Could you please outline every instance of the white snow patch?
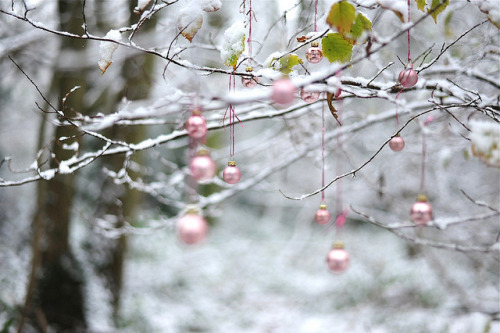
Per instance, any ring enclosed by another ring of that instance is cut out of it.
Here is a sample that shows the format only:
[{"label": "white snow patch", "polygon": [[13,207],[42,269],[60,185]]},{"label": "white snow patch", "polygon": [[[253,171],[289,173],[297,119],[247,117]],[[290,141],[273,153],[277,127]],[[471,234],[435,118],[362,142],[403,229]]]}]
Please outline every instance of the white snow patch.
[{"label": "white snow patch", "polygon": [[218,10],[222,7],[222,4],[220,0],[197,0],[194,2],[197,2],[201,9],[206,12],[214,12]]},{"label": "white snow patch", "polygon": [[245,46],[244,42],[246,29],[243,21],[237,21],[224,32],[223,42],[220,56],[222,61],[227,64],[230,59],[236,55],[239,56],[244,50]]},{"label": "white snow patch", "polygon": [[69,145],[64,143],[62,147],[65,150],[78,151],[79,147],[79,146],[78,142],[73,142],[73,143]]},{"label": "white snow patch", "polygon": [[[118,47],[118,44],[111,42],[104,42],[104,41],[100,43],[100,48],[99,52],[100,58],[98,62],[99,68],[103,74],[112,62],[112,56],[114,52]],[[110,30],[105,36],[104,38],[113,40],[119,42],[122,40],[121,33],[117,30]]]},{"label": "white snow patch", "polygon": [[500,127],[497,123],[482,121],[471,121],[471,132],[470,136],[473,154],[478,157],[487,164],[494,166],[500,167]]}]

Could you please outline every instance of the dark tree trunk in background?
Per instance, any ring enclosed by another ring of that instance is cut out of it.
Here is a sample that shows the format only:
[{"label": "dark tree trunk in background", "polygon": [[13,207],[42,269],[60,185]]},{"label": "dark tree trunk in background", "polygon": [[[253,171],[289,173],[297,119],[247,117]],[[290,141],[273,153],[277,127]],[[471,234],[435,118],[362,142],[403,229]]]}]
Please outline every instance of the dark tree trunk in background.
[{"label": "dark tree trunk in background", "polygon": [[[42,330],[46,330],[46,325],[53,328],[58,332],[66,331],[71,332],[82,330],[86,327],[84,311],[83,278],[79,265],[72,252],[69,241],[71,217],[74,194],[74,185],[75,175],[59,174],[45,184],[40,184],[38,203],[38,210],[35,217],[35,224],[40,223],[43,227],[43,234],[41,244],[41,272],[38,276],[34,298],[36,320]],[[64,108],[64,113],[70,116],[74,115],[73,110],[86,114],[84,96],[87,86],[85,69],[68,69],[57,67],[54,72],[52,87],[54,97],[57,98],[59,110],[63,110],[62,99],[76,86],[82,87],[68,96]],[[82,2],[77,0],[60,0],[59,5],[60,30],[75,33],[82,33]],[[69,145],[76,139],[61,141],[55,140],[52,145],[52,152],[51,167],[57,167],[59,161],[67,160],[74,155],[76,151],[63,149],[63,143]],[[74,52],[84,52],[85,40],[67,38],[62,40],[60,61]],[[58,126],[55,131],[55,138],[78,136],[78,132],[71,126]]]},{"label": "dark tree trunk in background", "polygon": [[[119,325],[118,317],[121,295],[125,257],[127,246],[127,235],[122,235],[116,239],[110,239],[96,233],[96,239],[104,238],[100,243],[94,242],[94,246],[100,247],[100,251],[108,254],[94,263],[96,271],[104,278],[111,293],[115,324]],[[122,64],[121,75],[124,81],[123,89],[118,96],[102,96],[109,108],[108,113],[116,112],[118,103],[125,97],[129,101],[143,100],[149,97],[152,84],[150,79],[155,57],[143,53],[129,56]],[[101,195],[97,202],[96,216],[106,219],[106,216],[112,216],[115,222],[114,228],[122,228],[126,222],[133,224],[136,217],[136,213],[141,204],[142,198],[142,193],[125,185],[117,185],[109,178],[103,180]],[[139,142],[147,137],[146,126],[132,126],[128,127],[114,126],[105,134],[110,137],[130,142]],[[123,167],[125,155],[113,155],[102,159],[105,168],[116,171]],[[141,29],[142,34],[154,28],[157,20],[153,18],[145,22]],[[129,160],[138,164],[143,164],[143,156],[142,152],[136,152]],[[129,21],[131,25],[136,23],[141,15],[131,14]],[[105,21],[97,21],[100,28],[106,30],[111,29]],[[132,179],[136,179],[138,175],[132,170],[128,169],[127,172]],[[132,14],[137,2],[131,0],[129,9]],[[114,62],[112,66],[118,66],[118,62]]]}]

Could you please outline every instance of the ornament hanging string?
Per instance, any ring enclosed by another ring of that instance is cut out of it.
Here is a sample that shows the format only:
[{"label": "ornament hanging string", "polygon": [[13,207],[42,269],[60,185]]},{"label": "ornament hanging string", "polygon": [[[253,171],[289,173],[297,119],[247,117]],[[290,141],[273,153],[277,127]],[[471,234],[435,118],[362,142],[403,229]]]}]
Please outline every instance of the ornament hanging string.
[{"label": "ornament hanging string", "polygon": [[[408,63],[412,62],[411,61],[410,46],[410,29],[407,30],[408,49]],[[408,5],[408,23],[409,23],[411,18],[410,17],[410,7],[411,5],[410,0],[407,1]]]},{"label": "ornament hanging string", "polygon": [[[343,196],[342,179],[338,179],[336,186],[337,194],[336,209],[337,215],[336,222],[336,230],[337,238],[341,240],[342,234],[342,229],[345,223],[348,210],[343,208]],[[337,94],[338,104],[338,116],[337,120],[340,126],[342,121],[343,100],[340,87]],[[339,133],[337,138],[338,154],[343,151],[343,131],[341,126],[339,129]],[[341,159],[339,155],[336,160],[336,173],[339,174],[341,173],[341,166],[339,162]],[[341,81],[341,73],[339,70],[336,75],[340,83]]]},{"label": "ornament hanging string", "polygon": [[425,172],[426,156],[427,152],[426,143],[426,126],[434,120],[434,118],[431,114],[425,121],[424,123],[424,127],[422,131],[422,150],[421,171],[420,191],[421,195],[425,193],[425,179],[426,181]]},{"label": "ornament hanging string", "polygon": [[317,13],[318,1],[320,0],[315,0],[315,7],[314,22],[314,32],[317,32]]},{"label": "ornament hanging string", "polygon": [[[402,84],[403,86],[397,95],[395,99],[396,99],[396,130],[398,129],[399,125],[398,108],[398,104],[397,102],[398,98],[404,89],[406,84],[409,81],[410,77],[409,74],[406,78],[404,83]],[[408,43],[407,60],[408,64],[411,64],[411,54],[410,33],[410,29],[408,29],[407,32],[407,45]],[[411,3],[410,0],[408,0],[407,3],[408,7],[407,22],[409,23],[411,19],[410,12]]]},{"label": "ornament hanging string", "polygon": [[[325,111],[324,100],[322,103],[322,181],[321,185],[323,189],[325,185]],[[324,190],[321,191],[322,203],[324,203],[325,199],[325,195]]]},{"label": "ornament hanging string", "polygon": [[248,26],[249,28],[247,41],[248,47],[248,64],[251,68],[252,62],[252,57],[253,53],[252,48],[252,18],[256,22],[258,21],[257,20],[254,13],[252,5],[252,0],[248,0],[249,1],[249,8],[248,12],[245,12],[246,8],[246,0],[243,0],[242,4],[240,6],[240,13],[245,13],[245,15],[248,15]]},{"label": "ornament hanging string", "polygon": [[[231,104],[229,104],[226,109],[224,114],[223,121],[223,125],[225,128],[225,119],[227,114],[229,116],[229,120],[230,132],[229,130],[230,138],[230,157],[233,158],[235,153],[235,124],[237,119],[239,123],[243,128],[243,124],[236,114],[234,106]],[[231,73],[229,79],[229,84],[228,88],[229,92],[235,91],[236,87],[236,81],[234,73]]]}]

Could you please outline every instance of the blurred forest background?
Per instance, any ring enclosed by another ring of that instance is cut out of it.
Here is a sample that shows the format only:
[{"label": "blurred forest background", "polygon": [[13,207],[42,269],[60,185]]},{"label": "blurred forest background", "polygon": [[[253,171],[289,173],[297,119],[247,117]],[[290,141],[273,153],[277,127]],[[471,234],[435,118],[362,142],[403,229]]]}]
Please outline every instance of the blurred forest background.
[{"label": "blurred forest background", "polygon": [[[342,128],[331,116],[323,99],[309,105],[297,97],[292,106],[278,106],[269,99],[271,84],[281,73],[268,67],[270,60],[292,50],[303,59],[308,44],[299,43],[296,38],[312,32],[316,1],[253,1],[253,65],[260,84],[251,91],[236,83],[239,94],[228,98],[229,69],[219,58],[225,30],[238,20],[248,22],[249,1],[190,0],[168,1],[0,0],[0,332],[500,332],[500,156],[500,49],[499,38],[500,10],[496,1],[451,1],[436,20],[416,6],[423,1],[411,1],[411,44],[420,81],[415,88],[400,91],[397,81],[408,48],[405,30],[410,27],[398,14],[406,15],[406,1],[348,1],[373,22],[369,43],[378,51],[367,56],[367,44],[353,46],[352,64],[341,72],[342,101],[334,102],[342,118]],[[345,209],[350,210],[341,236],[352,261],[344,274],[331,274],[324,261],[333,241],[340,238],[333,225],[321,226],[313,222],[321,194],[300,200],[285,198],[310,194],[321,187],[321,143],[322,111],[326,109],[326,183],[338,176],[356,170],[325,189],[326,202],[334,218]],[[209,131],[206,145],[220,170],[214,179],[193,187],[187,166],[190,142],[183,127],[192,104],[202,104]],[[211,225],[209,236],[202,244],[188,246],[178,241],[174,225],[190,203],[198,206]],[[336,73],[341,67],[324,59],[318,64],[296,65],[290,75],[296,84],[316,83],[321,89],[337,89]],[[222,126],[225,108],[231,101],[244,127],[236,126],[236,157],[243,176],[238,185],[227,185],[220,175],[229,158],[229,131]],[[433,207],[435,220],[426,227],[413,227],[408,213],[420,190],[423,134],[426,141],[426,193]],[[198,6],[222,3],[219,11],[203,12],[203,24],[191,42],[179,35],[178,19]],[[112,29],[120,29],[123,43],[113,54],[112,63],[103,74],[98,66],[101,39]],[[396,109],[406,144],[403,152],[392,152],[386,144],[394,134]],[[318,33],[329,30],[325,19],[334,1],[318,1]],[[247,63],[248,46],[236,71],[242,74]]]}]

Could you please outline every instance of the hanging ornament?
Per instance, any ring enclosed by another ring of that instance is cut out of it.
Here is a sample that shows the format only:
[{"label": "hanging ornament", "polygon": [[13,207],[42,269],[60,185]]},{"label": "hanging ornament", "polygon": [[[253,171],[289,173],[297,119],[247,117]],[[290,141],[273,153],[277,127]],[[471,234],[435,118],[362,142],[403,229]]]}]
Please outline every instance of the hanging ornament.
[{"label": "hanging ornament", "polygon": [[323,53],[320,47],[318,42],[312,42],[310,47],[306,52],[306,60],[311,63],[315,64],[320,62],[323,58]]},{"label": "hanging ornament", "polygon": [[398,134],[392,138],[391,139],[389,142],[389,146],[392,151],[397,152],[402,151],[405,145],[404,139]]},{"label": "hanging ornament", "polygon": [[433,217],[433,212],[432,207],[427,201],[426,195],[421,194],[417,196],[417,201],[412,205],[410,213],[410,217],[413,222],[418,225],[426,225]]},{"label": "hanging ornament", "polygon": [[418,76],[417,72],[413,69],[413,64],[410,62],[405,69],[402,70],[399,75],[398,80],[401,85],[405,88],[410,88],[414,86],[418,81]]},{"label": "hanging ornament", "polygon": [[195,157],[191,160],[190,164],[190,168],[191,174],[194,179],[198,181],[204,181],[213,178],[216,172],[216,165],[212,158],[207,150],[200,150]]},{"label": "hanging ornament", "polygon": [[297,87],[287,78],[282,78],[274,83],[273,88],[272,94],[271,98],[275,103],[283,105],[288,105],[292,103],[295,98],[295,95],[297,91]]},{"label": "hanging ornament", "polygon": [[315,220],[318,224],[322,225],[327,224],[330,220],[331,216],[327,208],[326,204],[321,204],[319,208],[316,212],[315,216]]},{"label": "hanging ornament", "polygon": [[229,184],[236,184],[241,178],[241,172],[239,168],[237,166],[235,161],[228,161],[228,166],[224,169],[223,174],[223,179]]},{"label": "hanging ornament", "polygon": [[187,132],[190,137],[194,139],[200,139],[204,137],[208,132],[205,118],[201,114],[201,110],[197,108],[192,110],[192,114],[187,120],[185,126]]},{"label": "hanging ornament", "polygon": [[336,273],[340,273],[344,271],[348,268],[349,264],[349,256],[348,252],[344,248],[344,244],[341,242],[335,242],[332,248],[328,253],[326,260],[328,266],[330,270]]},{"label": "hanging ornament", "polygon": [[205,239],[208,231],[208,224],[206,220],[200,216],[195,210],[189,211],[177,221],[177,233],[179,238],[183,243],[191,245],[199,243]]},{"label": "hanging ornament", "polygon": [[313,103],[319,100],[320,94],[322,93],[314,91],[309,91],[304,88],[302,88],[300,92],[300,96],[303,101],[309,104]]},{"label": "hanging ornament", "polygon": [[[256,86],[258,82],[258,81],[257,77],[256,77],[251,74],[248,76],[242,76],[242,78],[241,80],[244,87],[248,88],[252,88]],[[249,73],[250,73],[253,71],[253,67],[250,66],[246,68],[246,72]]]}]

